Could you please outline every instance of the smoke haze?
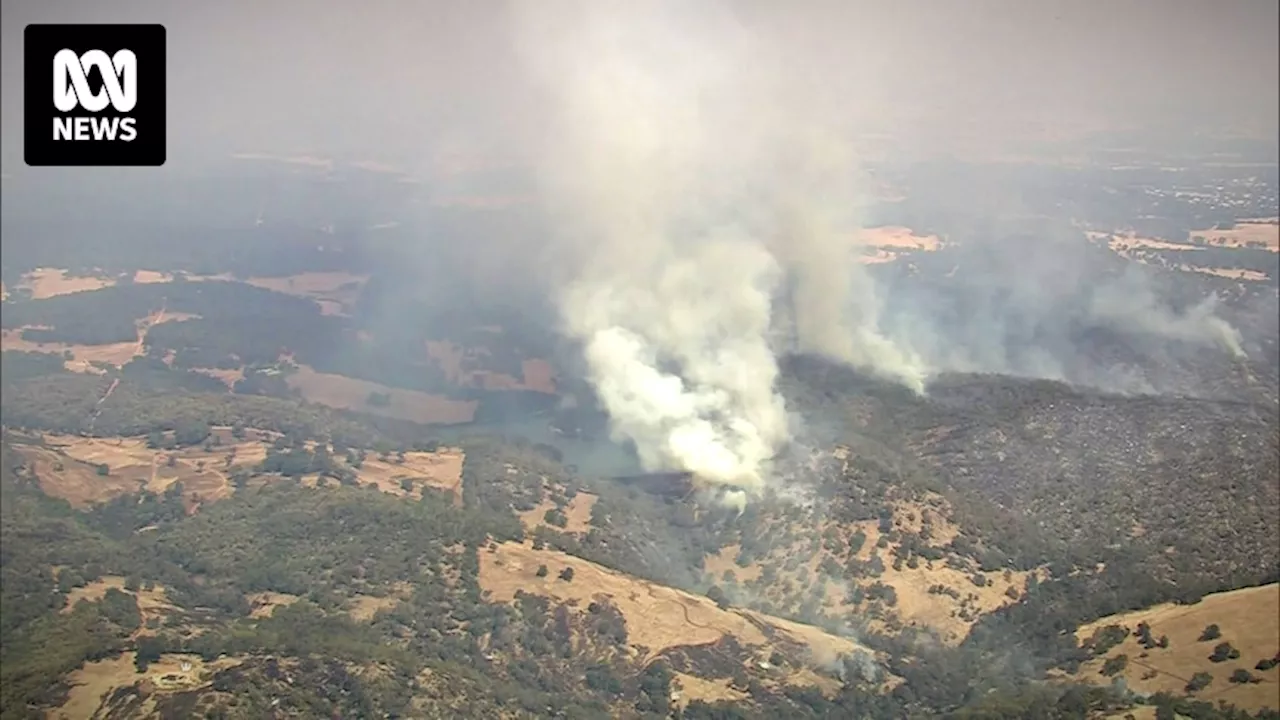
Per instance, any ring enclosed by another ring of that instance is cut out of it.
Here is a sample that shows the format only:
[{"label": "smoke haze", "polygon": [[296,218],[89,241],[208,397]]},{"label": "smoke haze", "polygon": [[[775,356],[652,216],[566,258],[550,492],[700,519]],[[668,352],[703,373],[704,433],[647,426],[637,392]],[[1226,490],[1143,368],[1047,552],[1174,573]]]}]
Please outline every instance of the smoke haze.
[{"label": "smoke haze", "polygon": [[[1212,299],[1180,314],[1164,306],[1136,274],[1093,287],[1082,274],[1063,286],[1064,269],[1084,267],[1068,250],[1053,257],[1046,276],[1018,271],[987,281],[1004,296],[968,317],[969,336],[957,338],[923,305],[897,313],[892,333],[883,329],[886,293],[857,260],[861,178],[851,132],[859,128],[858,98],[834,93],[822,52],[779,41],[786,34],[736,15],[729,4],[582,2],[568,1],[515,5],[516,45],[543,94],[545,136],[532,156],[550,222],[551,256],[568,282],[554,291],[566,333],[581,342],[591,382],[612,419],[616,437],[633,442],[646,468],[689,470],[709,482],[757,491],[766,483],[769,461],[791,438],[786,408],[776,389],[778,352],[795,351],[819,355],[923,392],[930,372],[982,369],[1065,379],[1059,348],[1045,342],[1041,328],[1057,313],[1062,293],[1092,287],[1078,322],[1174,340],[1220,345],[1241,356],[1239,334],[1213,312]],[[1014,312],[1029,320],[1031,334],[1014,338],[1018,359],[1008,357]],[[1057,278],[1058,296],[1043,284]]]},{"label": "smoke haze", "polygon": [[[815,353],[922,393],[931,375],[948,370],[989,371],[1094,382],[1099,373],[1078,347],[1076,329],[1097,327],[1243,352],[1247,346],[1210,300],[1181,310],[1169,306],[1138,273],[1097,283],[1077,238],[1026,251],[1007,246],[969,252],[950,294],[882,277],[855,260],[869,194],[858,139],[888,132],[901,157],[994,150],[999,155],[1089,129],[1172,126],[1276,134],[1276,4],[1246,0],[1217,4],[1177,1],[1077,4],[976,0],[964,4],[839,2],[643,2],[381,3],[357,10],[344,3],[217,3],[193,9],[140,1],[105,5],[33,1],[4,3],[4,169],[21,165],[21,27],[28,22],[164,22],[170,35],[170,164],[152,177],[198,176],[242,151],[384,161],[422,181],[428,205],[455,181],[446,161],[454,154],[533,170],[538,212],[450,225],[433,209],[418,210],[435,231],[418,238],[444,303],[458,285],[471,297],[502,295],[512,304],[544,299],[575,346],[619,436],[634,442],[647,466],[690,470],[713,482],[756,491],[769,479],[769,461],[792,437],[796,423],[776,389],[781,353]],[[990,215],[1013,212],[1016,200],[985,196],[957,182],[952,195]],[[50,170],[39,177],[66,188],[90,185],[91,174]],[[108,191],[128,194],[142,184],[124,172]],[[55,203],[30,202],[20,211],[57,214]],[[410,321],[391,308],[386,325]]]},{"label": "smoke haze", "polygon": [[759,490],[769,460],[789,438],[787,412],[775,387],[774,304],[785,276],[796,347],[896,379],[922,392],[924,377],[919,361],[879,332],[876,293],[856,262],[856,168],[847,137],[831,130],[850,120],[825,103],[824,84],[805,82],[793,55],[785,55],[718,3],[559,2],[516,5],[518,43],[548,94],[549,134],[537,167],[552,221],[551,235],[574,251],[557,257],[571,264],[575,275],[558,297],[566,331],[582,342],[591,378],[621,437],[634,442],[643,462],[653,470],[674,465],[707,481]]}]

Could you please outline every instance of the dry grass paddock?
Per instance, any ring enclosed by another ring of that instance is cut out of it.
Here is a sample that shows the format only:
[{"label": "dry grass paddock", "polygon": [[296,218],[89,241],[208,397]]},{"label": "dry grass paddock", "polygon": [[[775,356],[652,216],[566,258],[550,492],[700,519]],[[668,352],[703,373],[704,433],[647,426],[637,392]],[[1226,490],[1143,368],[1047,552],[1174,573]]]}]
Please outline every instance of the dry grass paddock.
[{"label": "dry grass paddock", "polygon": [[[556,550],[546,549],[536,550],[529,544],[508,542],[496,545],[496,551],[480,551],[480,584],[494,602],[511,602],[518,591],[544,595],[558,602],[575,602],[585,607],[597,596],[608,597],[624,616],[630,644],[649,658],[673,647],[713,643],[726,636],[732,636],[745,647],[767,648],[771,643],[756,623],[768,625],[797,643],[806,645],[816,657],[833,657],[859,648],[852,640],[828,634],[820,629],[749,611],[722,609],[708,598],[636,578]],[[561,580],[558,576],[567,567],[575,571],[572,581]],[[538,568],[546,565],[546,576],[538,577]]]},{"label": "dry grass paddock", "polygon": [[439,340],[425,342],[427,356],[442,370],[449,382],[459,387],[493,390],[525,390],[553,394],[557,392],[554,369],[550,363],[541,358],[530,358],[522,361],[521,378],[516,378],[507,374],[468,367],[474,360],[489,354],[489,349],[482,347],[464,348],[448,340]]},{"label": "dry grass paddock", "polygon": [[[1280,584],[1273,584],[1208,595],[1193,605],[1162,604],[1150,608],[1107,617],[1080,627],[1075,635],[1082,641],[1107,625],[1121,625],[1132,633],[1103,657],[1085,663],[1075,678],[1106,685],[1112,680],[1098,673],[1106,659],[1122,654],[1127,655],[1129,662],[1122,674],[1131,689],[1143,693],[1167,692],[1181,696],[1189,679],[1199,671],[1213,675],[1213,683],[1195,695],[1199,699],[1214,702],[1224,700],[1246,710],[1255,711],[1265,707],[1280,709],[1280,666],[1259,672],[1254,666],[1261,660],[1274,657],[1280,650]],[[1140,645],[1135,633],[1139,622],[1148,622],[1153,637],[1168,636],[1169,647],[1147,650]],[[1238,659],[1215,663],[1208,660],[1216,644],[1229,641],[1241,653]],[[1233,684],[1228,679],[1236,669],[1244,669],[1260,679],[1259,683]],[[1220,625],[1221,638],[1211,641],[1198,642],[1199,635],[1210,623]]]},{"label": "dry grass paddock", "polygon": [[135,653],[126,652],[117,657],[88,663],[70,674],[67,679],[69,690],[66,701],[58,708],[49,712],[47,716],[51,720],[81,720],[100,717],[110,697],[117,689],[136,685],[146,689],[147,698],[139,709],[138,717],[149,717],[155,710],[154,695],[184,691],[208,685],[215,673],[242,663],[240,659],[224,657],[210,663],[204,662],[197,654],[167,654],[149,665],[145,673],[137,673],[134,663]]},{"label": "dry grass paddock", "polygon": [[[200,503],[214,501],[230,496],[233,491],[229,476],[237,468],[254,468],[267,456],[268,442],[260,437],[235,441],[228,428],[214,428],[222,443],[207,450],[200,446],[169,450],[147,448],[146,438],[91,438],[45,434],[46,447],[19,445],[14,447],[33,465],[44,493],[65,499],[79,509],[123,494],[147,490],[159,493],[181,480],[190,511],[195,511]],[[420,497],[424,486],[449,491],[460,504],[463,451],[443,447],[435,452],[406,452],[402,463],[395,456],[384,460],[369,456],[357,473],[357,481],[399,496]],[[107,464],[108,475],[99,475],[98,465]],[[407,492],[401,484],[406,477],[413,487]]]},{"label": "dry grass paddock", "polygon": [[[290,386],[298,389],[306,400],[331,407],[408,420],[426,424],[457,424],[472,422],[478,404],[474,401],[461,401],[412,390],[389,387],[376,383],[335,374],[318,372],[306,365],[300,365],[298,371],[289,376],[287,381]],[[367,400],[374,393],[390,396],[390,403],[384,406],[370,405]]]}]

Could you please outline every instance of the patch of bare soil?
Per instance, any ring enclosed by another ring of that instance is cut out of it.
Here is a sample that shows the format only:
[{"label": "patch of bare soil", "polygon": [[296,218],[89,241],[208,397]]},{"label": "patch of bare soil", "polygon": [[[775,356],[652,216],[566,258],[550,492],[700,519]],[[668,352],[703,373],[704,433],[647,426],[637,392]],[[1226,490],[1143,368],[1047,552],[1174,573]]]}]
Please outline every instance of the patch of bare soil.
[{"label": "patch of bare soil", "polygon": [[63,364],[64,368],[69,371],[84,374],[104,375],[107,371],[105,369],[87,360],[77,359],[65,360]]},{"label": "patch of bare soil", "polygon": [[489,349],[482,347],[463,348],[448,340],[425,342],[427,355],[438,365],[450,382],[460,387],[493,390],[523,390],[556,394],[555,371],[551,364],[545,360],[536,358],[522,360],[521,378],[516,378],[507,374],[495,372],[478,367],[489,354]]},{"label": "patch of bare soil", "polygon": [[137,270],[133,277],[133,282],[137,284],[153,284],[173,282],[173,274],[149,270]]},{"label": "patch of bare soil", "polygon": [[[901,622],[909,626],[926,626],[934,629],[948,644],[957,644],[963,640],[979,617],[1015,602],[1025,589],[1029,573],[1011,573],[1006,578],[1000,573],[967,573],[935,563],[932,569],[923,564],[915,569],[904,567],[900,570],[886,569],[880,581],[894,588],[898,601],[893,612]],[[960,597],[931,593],[930,589],[939,585],[958,591]],[[980,576],[984,584],[980,586],[974,582]],[[886,564],[892,561],[882,557]]]},{"label": "patch of bare soil", "polygon": [[[1141,254],[1143,250],[1199,251],[1209,247],[1268,249],[1277,252],[1277,232],[1280,226],[1267,223],[1240,223],[1232,230],[1193,231],[1186,240],[1169,241],[1163,239],[1140,237],[1131,231],[1112,233],[1090,231],[1085,234],[1092,240],[1106,242],[1108,248],[1125,258],[1146,264],[1151,262]],[[1247,282],[1260,282],[1270,279],[1266,273],[1241,268],[1209,267],[1183,263],[1174,268],[1183,272],[1193,272]]]},{"label": "patch of bare soil", "polygon": [[[590,520],[593,506],[599,498],[594,493],[578,492],[569,502],[563,511],[567,521],[565,527],[551,529],[572,533],[587,533],[590,529]],[[547,512],[557,509],[555,503],[549,499],[544,499],[538,506],[531,510],[519,514],[520,519],[527,531],[532,531],[541,526],[547,526],[545,518]]]},{"label": "patch of bare soil", "polygon": [[[254,468],[266,458],[270,437],[235,440],[227,427],[213,428],[218,443],[206,450],[203,445],[163,451],[149,448],[145,438],[90,438],[49,434],[44,436],[46,447],[15,445],[16,450],[34,467],[42,489],[51,496],[64,498],[78,509],[109,500],[119,495],[144,490],[161,493],[180,480],[188,510],[193,513],[203,503],[226,498],[234,492],[228,475],[240,468]],[[442,448],[434,452],[405,452],[403,462],[393,455],[384,460],[368,456],[357,473],[357,481],[398,496],[420,498],[425,486],[452,492],[456,502],[461,504],[461,481],[464,452],[455,448]],[[98,467],[105,463],[109,474],[101,476]],[[403,480],[410,480],[411,490],[405,490]]]},{"label": "patch of bare soil", "polygon": [[136,341],[96,345],[72,345],[61,343],[42,343],[25,340],[22,336],[23,331],[29,329],[49,329],[28,326],[0,331],[0,350],[11,350],[57,354],[72,354],[68,362],[77,361],[81,364],[67,365],[68,369],[79,372],[91,372],[89,363],[99,363],[121,367],[144,352],[146,335],[152,326],[163,322],[188,320],[199,316],[183,313],[167,313],[163,308],[147,317],[137,320],[137,337]]},{"label": "patch of bare soil", "polygon": [[20,351],[56,354],[64,354],[69,351],[72,355],[72,359],[84,363],[105,363],[116,367],[120,367],[132,360],[137,350],[137,342],[125,342],[100,345],[70,345],[62,343],[35,343],[22,338],[22,330],[33,329],[25,327],[0,331],[0,351]]},{"label": "patch of bare soil", "polygon": [[167,654],[149,665],[146,673],[137,673],[134,663],[135,653],[126,651],[118,657],[88,663],[68,676],[69,693],[65,703],[47,715],[52,720],[78,720],[101,717],[112,695],[116,690],[136,685],[147,688],[147,697],[135,716],[148,718],[155,709],[155,696],[194,689],[208,684],[215,673],[242,663],[238,658],[222,658],[207,664],[197,654]]},{"label": "patch of bare soil", "polygon": [[18,287],[31,290],[31,299],[44,299],[56,296],[99,289],[113,285],[113,280],[94,277],[68,275],[66,270],[54,268],[39,268],[24,275]]},{"label": "patch of bare soil", "polygon": [[567,519],[566,531],[577,533],[585,533],[589,531],[592,512],[594,506],[598,499],[596,495],[579,491],[571,500],[565,511]]},{"label": "patch of bare soil", "polygon": [[133,465],[117,467],[114,471],[109,469],[107,475],[101,475],[96,465],[61,454],[54,450],[24,446],[20,451],[35,472],[42,490],[48,495],[65,499],[74,507],[82,508],[109,500],[118,495],[140,491],[145,486],[150,475],[150,466],[142,467]]},{"label": "patch of bare soil", "polygon": [[180,322],[195,319],[199,319],[201,316],[197,314],[167,311],[156,313],[142,321],[148,326],[170,322]]},{"label": "patch of bare soil", "polygon": [[[320,373],[305,365],[300,365],[298,372],[291,374],[287,381],[290,386],[299,389],[306,400],[331,407],[408,420],[426,424],[457,424],[472,422],[478,403],[474,401],[460,401],[416,391],[385,386],[380,384],[329,373]],[[374,394],[390,396],[387,405],[369,405],[368,400]]]},{"label": "patch of bare soil", "polygon": [[323,314],[336,315],[345,313],[358,298],[370,276],[339,272],[310,272],[286,277],[252,277],[245,280],[247,284],[285,294],[308,298],[316,302]]},{"label": "patch of bare soil", "polygon": [[61,612],[70,612],[79,601],[97,602],[101,600],[110,588],[135,596],[144,626],[151,619],[162,619],[177,607],[169,602],[165,588],[158,585],[149,590],[140,589],[135,592],[125,589],[125,578],[118,576],[105,576],[83,586],[72,589],[67,595],[65,604]]},{"label": "patch of bare soil", "polygon": [[736,582],[743,583],[754,581],[760,577],[762,570],[759,563],[752,563],[744,567],[737,564],[736,559],[741,551],[741,544],[735,543],[721,549],[718,553],[707,555],[704,561],[704,570],[711,579],[717,582],[721,581],[727,572],[731,574]]},{"label": "patch of bare soil", "polygon": [[1188,236],[1188,242],[1197,243],[1202,242],[1207,245],[1215,247],[1264,249],[1273,252],[1280,252],[1280,224],[1274,219],[1257,219],[1257,220],[1237,222],[1231,230],[1208,229],[1191,231]]},{"label": "patch of bare soil", "polygon": [[1184,265],[1177,266],[1180,271],[1201,273],[1229,279],[1252,282],[1260,282],[1269,280],[1269,276],[1259,271],[1236,268],[1214,268]]},{"label": "patch of bare soil", "polygon": [[446,378],[452,383],[460,385],[467,379],[463,370],[463,365],[466,355],[463,349],[450,341],[426,341],[425,345],[428,356],[434,360],[445,374]]},{"label": "patch of bare soil", "polygon": [[535,358],[522,360],[523,385],[525,389],[552,394],[557,393],[557,387],[555,381],[555,370],[551,363],[543,359]]},{"label": "patch of bare soil", "polygon": [[918,235],[910,228],[899,226],[883,226],[863,229],[860,234],[860,242],[863,246],[880,249],[893,248],[920,251],[936,251],[942,247],[941,239],[934,235]]},{"label": "patch of bare soil", "polygon": [[[889,614],[904,625],[931,627],[947,644],[959,644],[979,617],[1016,601],[1025,589],[1030,572],[995,572],[963,571],[949,566],[943,561],[920,561],[915,569],[905,563],[895,570],[893,552],[897,544],[890,542],[882,549],[877,547],[881,537],[877,521],[855,523],[852,532],[860,531],[867,537],[857,557],[869,561],[877,555],[886,568],[877,580],[894,589],[898,599]],[[929,546],[943,547],[959,534],[959,529],[948,520],[949,511],[941,497],[932,496],[923,503],[899,503],[894,506],[893,524],[898,532],[919,533],[924,526],[924,517],[929,517]],[[944,587],[949,592],[937,592]]]},{"label": "patch of bare soil", "polygon": [[[1280,650],[1280,584],[1274,584],[1208,595],[1193,605],[1166,604],[1101,619],[1078,628],[1077,637],[1083,641],[1107,625],[1120,625],[1132,633],[1105,656],[1085,663],[1077,675],[1078,679],[1108,685],[1112,680],[1099,672],[1105,660],[1122,654],[1128,656],[1128,665],[1122,673],[1131,690],[1142,693],[1168,692],[1180,696],[1194,673],[1205,672],[1213,676],[1212,684],[1196,694],[1197,699],[1213,702],[1224,700],[1245,710],[1256,711],[1264,707],[1280,708],[1280,666],[1261,671],[1254,667],[1261,660],[1275,657]],[[1155,639],[1168,636],[1168,648],[1143,649],[1135,633],[1137,624],[1147,622]],[[1209,660],[1215,646],[1227,641],[1241,653],[1237,659],[1216,663]],[[1202,631],[1211,623],[1219,626],[1222,637],[1209,641],[1198,641]],[[1237,669],[1247,671],[1259,681],[1252,683],[1233,683],[1228,680]]]},{"label": "patch of bare soil", "polygon": [[[456,503],[462,504],[462,470],[465,454],[459,448],[441,448],[434,452],[404,452],[402,463],[398,456],[390,456],[385,461],[372,456],[366,458],[357,474],[358,481],[376,486],[379,490],[394,495],[420,498],[423,485],[453,493]],[[403,481],[407,478],[412,482],[412,490],[404,490]]]},{"label": "patch of bare soil", "polygon": [[[863,579],[850,584],[823,577],[823,561],[832,560],[840,567],[846,567],[851,557],[848,549],[836,554],[823,543],[816,548],[803,539],[776,548],[742,568],[736,563],[741,547],[734,544],[704,558],[704,577],[708,583],[726,583],[726,573],[752,597],[762,599],[777,607],[786,607],[796,601],[790,591],[805,586],[803,578],[810,578],[818,592],[825,596],[825,607],[839,615],[866,614],[866,606],[850,604],[849,594],[855,585],[866,590],[876,582],[892,587],[897,602],[880,608],[880,618],[869,623],[879,629],[891,629],[891,625],[930,627],[947,644],[959,644],[982,615],[1017,601],[1031,573],[962,571],[943,562],[916,558],[914,569],[906,561],[895,568],[893,552],[899,543],[887,542],[883,548],[877,547],[882,535],[877,520],[843,525],[819,524],[818,533],[823,536],[833,529],[845,538],[845,544],[860,533],[863,540],[854,558],[866,563],[878,558],[885,570],[877,577]],[[927,525],[928,546],[945,547],[960,531],[949,521],[950,509],[940,496],[928,495],[921,502],[895,502],[892,521],[895,532],[920,535]],[[784,567],[798,557],[808,560],[790,571]],[[837,447],[833,454],[840,459],[848,458],[848,449]],[[767,566],[776,578],[767,584],[764,579]]]},{"label": "patch of bare soil", "polygon": [[235,384],[244,378],[244,372],[243,368],[238,368],[233,370],[213,368],[192,368],[193,372],[206,375],[222,381],[227,386],[229,391],[233,388]]},{"label": "patch of bare soil", "polygon": [[711,680],[675,671],[673,675],[673,682],[674,690],[672,694],[676,706],[681,709],[685,708],[690,701],[697,700],[708,703],[714,703],[722,701],[732,702],[742,700],[747,697],[747,693],[731,687],[732,678],[724,678]]},{"label": "patch of bare soil", "polygon": [[898,226],[885,226],[883,227],[865,228],[861,231],[855,245],[862,250],[858,259],[862,264],[877,264],[895,261],[912,252],[935,251],[942,247],[942,241],[935,235],[919,235],[909,228]]},{"label": "patch of bare soil", "polygon": [[249,617],[255,619],[263,619],[271,616],[278,607],[287,607],[298,601],[299,597],[295,595],[268,591],[249,594],[245,597],[250,604],[251,609]]},{"label": "patch of bare soil", "polygon": [[[852,640],[831,635],[815,628],[754,612],[723,609],[707,598],[635,578],[559,551],[547,549],[534,550],[531,545],[510,542],[497,545],[494,552],[480,552],[479,583],[495,602],[509,602],[521,591],[547,596],[559,602],[586,605],[599,596],[609,598],[624,616],[630,644],[649,658],[671,648],[712,643],[731,635],[743,646],[767,650],[772,644],[761,628],[780,633],[797,643],[808,646],[815,656],[827,657],[859,648]],[[572,580],[562,580],[559,576],[567,567],[573,570]],[[547,571],[539,577],[539,568],[544,566]]]},{"label": "patch of bare soil", "polygon": [[1132,251],[1140,249],[1163,250],[1197,250],[1202,248],[1183,242],[1172,242],[1160,239],[1141,237],[1130,231],[1117,233],[1104,233],[1092,232],[1088,233],[1089,237],[1098,240],[1105,240],[1110,249],[1126,257],[1131,257]]},{"label": "patch of bare soil", "polygon": [[[147,447],[145,438],[90,438],[45,434],[46,447],[18,446],[18,450],[34,466],[42,488],[48,495],[65,498],[76,508],[108,500],[118,495],[143,490],[162,492],[175,482],[182,481],[188,509],[193,511],[202,502],[212,501],[229,496],[232,492],[227,474],[236,468],[256,465],[266,457],[266,445],[259,440],[236,442],[230,441],[226,428],[217,430],[229,440],[208,451],[199,446],[170,451],[156,450]],[[106,464],[108,475],[101,475],[98,468]]]},{"label": "patch of bare soil", "polygon": [[880,249],[873,249],[863,254],[858,260],[863,264],[877,264],[895,261],[900,256],[896,253]]},{"label": "patch of bare soil", "polygon": [[1156,714],[1157,708],[1153,705],[1140,705],[1127,710],[1122,710],[1103,716],[1103,720],[1156,720]]},{"label": "patch of bare soil", "polygon": [[349,600],[348,613],[354,620],[361,622],[371,621],[379,612],[393,608],[412,592],[412,586],[405,581],[397,584],[393,592],[386,596],[375,596],[356,594]]}]

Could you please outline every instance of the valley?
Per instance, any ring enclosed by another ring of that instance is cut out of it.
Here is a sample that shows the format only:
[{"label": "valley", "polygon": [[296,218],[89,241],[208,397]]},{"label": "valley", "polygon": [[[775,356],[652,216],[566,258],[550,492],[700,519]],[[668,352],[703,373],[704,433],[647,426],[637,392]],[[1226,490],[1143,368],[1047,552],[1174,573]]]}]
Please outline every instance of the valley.
[{"label": "valley", "polygon": [[[790,438],[770,461],[767,488],[738,507],[679,467],[643,467],[634,440],[618,433],[580,346],[502,265],[535,262],[519,254],[473,269],[465,252],[418,241],[434,233],[483,241],[532,225],[526,191],[453,171],[458,186],[426,199],[431,223],[381,208],[328,217],[356,187],[404,193],[406,172],[301,153],[237,160],[262,176],[207,182],[202,190],[242,215],[217,251],[146,224],[109,254],[77,246],[6,216],[28,241],[5,259],[2,351],[0,716],[18,718],[270,717],[719,718],[1276,718],[1280,643],[1280,464],[1274,226],[1257,197],[1231,199],[1238,211],[1160,206],[1163,224],[1100,201],[1060,209],[1059,225],[1035,225],[1042,198],[1027,184],[1027,229],[995,227],[932,202],[928,182],[904,182],[844,246],[865,282],[886,292],[880,329],[887,335],[928,317],[934,370],[919,395],[866,366],[779,350],[776,389],[788,412]],[[311,188],[296,225],[259,208],[265,187]],[[1205,339],[1208,315],[1239,331],[1242,356]],[[1104,313],[1094,287],[1122,290],[1119,312]],[[985,165],[972,170],[975,188],[1011,170]],[[1111,182],[1128,171],[1088,169]]]}]

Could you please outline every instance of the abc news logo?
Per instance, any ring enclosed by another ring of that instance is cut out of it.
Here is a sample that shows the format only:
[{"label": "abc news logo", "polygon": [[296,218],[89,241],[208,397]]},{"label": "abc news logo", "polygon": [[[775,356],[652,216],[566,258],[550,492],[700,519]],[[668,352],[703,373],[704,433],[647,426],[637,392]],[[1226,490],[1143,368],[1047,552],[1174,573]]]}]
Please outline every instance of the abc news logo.
[{"label": "abc news logo", "polygon": [[163,166],[166,157],[165,54],[165,28],[160,25],[27,25],[24,38],[25,162],[34,166]]},{"label": "abc news logo", "polygon": [[[89,112],[99,113],[109,105],[118,113],[129,113],[137,105],[137,61],[135,53],[129,50],[121,50],[110,56],[100,50],[91,50],[79,56],[70,49],[58,52],[54,57],[54,104],[59,112],[72,113],[79,107]],[[110,117],[54,117],[53,122],[53,140],[120,140],[128,142],[137,138],[135,118],[126,115]],[[87,67],[97,69],[101,74],[103,81],[102,92],[92,93],[86,71]]]}]

